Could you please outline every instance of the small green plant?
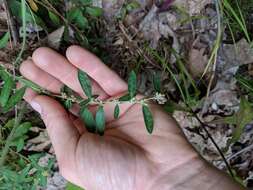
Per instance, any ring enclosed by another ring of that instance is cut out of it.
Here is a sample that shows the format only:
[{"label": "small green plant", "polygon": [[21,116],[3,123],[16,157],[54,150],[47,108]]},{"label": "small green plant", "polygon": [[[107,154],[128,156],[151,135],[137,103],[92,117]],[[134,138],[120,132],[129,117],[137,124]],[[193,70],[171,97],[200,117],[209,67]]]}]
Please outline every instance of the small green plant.
[{"label": "small green plant", "polygon": [[49,159],[46,165],[42,167],[39,163],[38,165],[39,159],[44,155],[42,154],[35,154],[27,157],[27,158],[23,156],[20,154],[16,154],[16,156],[12,156],[17,160],[12,160],[12,164],[10,163],[9,162],[8,166],[1,167],[0,172],[0,190],[12,189],[19,190],[28,189],[35,190],[39,188],[37,187],[46,187],[47,183],[47,178],[50,174],[55,161],[54,159]]},{"label": "small green plant", "polygon": [[[157,78],[154,81],[154,85],[157,92],[154,97],[142,98],[136,98],[137,92],[137,79],[136,75],[134,71],[131,72],[128,81],[128,93],[120,98],[112,99],[103,101],[99,99],[97,95],[93,95],[92,92],[91,83],[88,76],[85,72],[79,70],[78,75],[78,79],[84,92],[88,99],[83,99],[79,96],[74,95],[72,91],[66,86],[62,89],[61,97],[64,97],[64,103],[67,108],[69,108],[75,103],[79,104],[80,108],[80,116],[84,122],[86,127],[88,131],[94,133],[98,133],[99,135],[103,135],[105,130],[105,119],[104,106],[107,104],[111,104],[115,105],[114,112],[114,118],[118,119],[120,112],[120,105],[125,103],[138,104],[142,105],[142,110],[147,131],[151,134],[153,131],[154,123],[151,111],[150,110],[148,104],[149,101],[154,100],[158,101],[160,103],[165,103],[166,99],[164,95],[160,94],[160,84]],[[90,105],[97,106],[97,111],[94,118],[92,113],[88,110]]]},{"label": "small green plant", "polygon": [[[137,77],[134,71],[131,72],[128,81],[128,93],[120,98],[107,100],[103,101],[99,100],[97,96],[92,94],[91,84],[87,74],[84,72],[79,70],[78,74],[78,78],[82,88],[84,92],[88,99],[80,100],[79,97],[76,99],[81,108],[80,115],[86,125],[88,131],[92,132],[96,132],[101,135],[103,135],[105,130],[105,125],[104,106],[107,104],[115,104],[114,112],[114,116],[116,120],[120,114],[120,105],[127,102],[133,104],[139,104],[142,106],[142,110],[147,131],[151,134],[153,131],[154,124],[153,117],[148,105],[148,101],[155,100],[161,103],[165,103],[166,99],[164,95],[160,94],[160,82],[158,82],[158,77],[154,78],[154,85],[157,92],[154,97],[142,98],[136,98],[137,92]],[[98,107],[97,112],[94,119],[92,114],[87,107],[90,105],[97,105]],[[68,99],[65,101],[73,101],[73,99]],[[64,93],[63,93],[64,97],[68,92]]]},{"label": "small green plant", "polygon": [[249,19],[251,14],[253,10],[253,4],[251,0],[223,0],[222,3],[224,12],[227,20],[225,20],[229,30],[230,30],[231,36],[234,42],[236,36],[238,39],[238,35],[244,35],[244,36],[248,42],[252,42],[252,36],[249,31],[250,28],[252,28],[251,20]]},{"label": "small green plant", "polygon": [[[65,85],[61,90],[61,94],[57,95],[51,93],[43,89],[31,81],[27,80],[22,77],[17,77],[16,76],[14,80],[12,76],[7,70],[0,66],[0,73],[4,82],[1,92],[0,100],[0,104],[2,108],[5,113],[12,109],[22,98],[24,94],[27,87],[31,88],[37,92],[43,94],[58,98],[63,102],[66,108],[71,108],[73,104],[78,104],[80,107],[80,116],[83,120],[89,132],[97,133],[103,136],[105,129],[105,123],[104,106],[107,104],[115,104],[114,115],[115,119],[119,118],[120,112],[120,105],[125,103],[138,104],[142,105],[142,110],[147,131],[151,134],[153,131],[154,122],[153,119],[152,114],[149,108],[149,101],[156,101],[159,103],[163,104],[167,101],[165,95],[161,94],[161,86],[159,77],[155,76],[153,81],[156,94],[152,97],[145,97],[137,98],[137,77],[134,71],[131,72],[128,81],[128,93],[123,96],[119,98],[106,100],[103,101],[99,99],[97,95],[92,95],[92,88],[90,80],[87,74],[79,69],[78,76],[77,76],[84,93],[88,99],[84,99],[80,96],[76,94],[69,88]],[[25,86],[18,90],[17,90],[14,95],[10,96],[14,86],[15,82],[20,82]],[[94,119],[92,112],[90,112],[88,108],[90,105],[94,106],[98,106],[97,112]]]},{"label": "small green plant", "polygon": [[141,7],[140,3],[138,1],[132,0],[130,2],[128,1],[125,2],[121,8],[117,16],[118,19],[120,20],[124,20],[128,13],[132,12],[132,11],[137,9]]}]

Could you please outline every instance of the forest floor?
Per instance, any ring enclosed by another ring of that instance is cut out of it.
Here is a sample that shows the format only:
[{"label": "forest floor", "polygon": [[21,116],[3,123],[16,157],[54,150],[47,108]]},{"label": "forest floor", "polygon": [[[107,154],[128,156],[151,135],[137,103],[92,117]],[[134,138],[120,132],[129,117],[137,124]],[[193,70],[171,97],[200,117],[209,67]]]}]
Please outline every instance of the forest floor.
[{"label": "forest floor", "polygon": [[[205,159],[220,169],[232,173],[235,179],[246,187],[253,188],[253,22],[253,1],[249,0],[165,0],[161,1],[145,0],[72,0],[8,0],[8,6],[3,0],[0,9],[0,64],[9,69],[18,71],[18,65],[38,47],[43,46],[48,46],[64,54],[67,47],[72,44],[78,44],[93,52],[125,80],[132,69],[138,74],[138,91],[146,96],[153,93],[152,87],[154,73],[161,78],[163,92],[169,101],[163,106],[165,111],[172,115],[179,123],[189,141]],[[54,153],[42,122],[36,113],[29,107],[25,111],[24,122],[28,122],[33,126],[26,131],[18,145],[10,148],[6,162],[7,168],[4,173],[0,173],[0,186],[7,186],[15,180],[10,175],[19,176],[25,167],[24,162],[37,163],[27,170],[25,177],[33,175],[32,181],[27,182],[23,180],[15,183],[28,188],[35,178],[42,189],[64,189],[67,183],[60,175],[54,160]],[[4,114],[0,110],[1,144],[3,148],[10,131],[6,126],[15,115],[15,110]],[[35,168],[37,172],[35,177],[31,170]],[[21,59],[17,59],[17,54],[21,54]],[[21,8],[24,1],[26,9]],[[13,65],[16,59],[18,64]],[[45,176],[44,171],[49,172]]]}]

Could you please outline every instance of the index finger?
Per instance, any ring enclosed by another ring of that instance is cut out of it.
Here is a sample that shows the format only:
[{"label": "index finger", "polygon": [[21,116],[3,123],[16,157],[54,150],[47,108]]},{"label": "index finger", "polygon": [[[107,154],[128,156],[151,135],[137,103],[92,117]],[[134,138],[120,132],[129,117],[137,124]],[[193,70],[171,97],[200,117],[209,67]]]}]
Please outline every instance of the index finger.
[{"label": "index finger", "polygon": [[107,94],[111,96],[115,96],[124,92],[127,90],[127,85],[124,80],[123,80],[113,71],[104,64],[101,60],[91,53],[84,49],[78,46],[70,46],[66,52],[66,56],[70,62],[78,68],[84,71],[100,85]]}]

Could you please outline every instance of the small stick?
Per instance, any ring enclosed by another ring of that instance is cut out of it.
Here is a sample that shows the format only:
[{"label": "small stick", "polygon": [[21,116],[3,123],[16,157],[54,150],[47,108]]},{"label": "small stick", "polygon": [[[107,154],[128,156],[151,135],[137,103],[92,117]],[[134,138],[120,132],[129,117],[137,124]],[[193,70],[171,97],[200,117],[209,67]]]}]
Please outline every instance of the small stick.
[{"label": "small stick", "polygon": [[13,18],[12,18],[8,4],[6,0],[3,0],[3,4],[7,15],[7,19],[8,25],[10,29],[13,40],[14,47],[16,47],[18,43],[19,39],[18,41],[18,33],[16,29],[16,26],[15,26]]},{"label": "small stick", "polygon": [[229,161],[234,158],[245,152],[250,151],[252,148],[253,150],[253,144],[251,145],[250,145],[247,147],[246,147],[243,149],[239,151],[233,155],[232,155],[226,159]]}]

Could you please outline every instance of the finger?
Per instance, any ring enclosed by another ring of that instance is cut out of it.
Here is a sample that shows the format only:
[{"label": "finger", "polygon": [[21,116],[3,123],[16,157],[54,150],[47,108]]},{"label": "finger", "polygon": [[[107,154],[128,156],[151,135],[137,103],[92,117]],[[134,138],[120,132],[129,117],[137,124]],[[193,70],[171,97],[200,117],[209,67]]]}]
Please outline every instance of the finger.
[{"label": "finger", "polygon": [[34,91],[32,89],[28,88],[28,90],[27,88],[23,98],[26,102],[31,102],[38,94]]},{"label": "finger", "polygon": [[86,128],[84,126],[83,122],[78,118],[74,120],[73,119],[73,123],[75,127],[76,127],[80,134],[81,135],[85,133],[86,132],[87,132]]},{"label": "finger", "polygon": [[48,133],[52,142],[56,155],[60,167],[71,166],[70,168],[75,168],[70,165],[74,159],[75,151],[76,146],[80,136],[77,130],[73,125],[67,113],[61,105],[56,101],[49,97],[45,96],[39,96],[35,96],[32,100],[28,102],[37,112],[39,112],[47,128]]},{"label": "finger", "polygon": [[51,75],[44,71],[34,64],[32,60],[26,60],[21,64],[20,69],[21,74],[26,78],[32,81],[40,86],[45,89],[54,93],[59,93],[61,88],[63,85],[64,84]]},{"label": "finger", "polygon": [[115,72],[110,69],[103,63],[94,55],[86,50],[78,46],[72,46],[67,49],[66,55],[69,61],[78,68],[84,71],[101,86],[108,95],[113,96],[117,95],[126,91],[127,89],[127,85]]},{"label": "finger", "polygon": [[[109,102],[107,103],[103,106],[104,110],[105,117],[106,123],[109,123],[118,119],[123,116],[134,104],[129,102],[123,102],[119,104],[118,103],[119,109],[119,113],[118,118],[117,117],[116,119],[114,114],[116,105],[114,102]],[[96,114],[98,107],[99,106],[92,106],[89,108],[90,110],[93,114],[93,115],[97,115]]]},{"label": "finger", "polygon": [[[34,62],[37,66],[43,70],[56,78],[71,88],[75,91],[80,94],[83,94],[83,92],[80,84],[78,80],[78,69],[73,65],[68,62],[63,56],[52,50],[48,48],[42,47],[44,48],[38,48],[33,54],[32,58]],[[101,99],[107,98],[108,96],[105,92],[95,81],[91,80],[92,82],[93,93],[100,96]]]}]

